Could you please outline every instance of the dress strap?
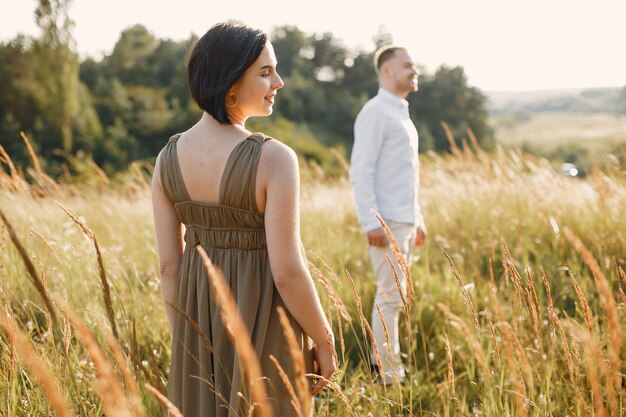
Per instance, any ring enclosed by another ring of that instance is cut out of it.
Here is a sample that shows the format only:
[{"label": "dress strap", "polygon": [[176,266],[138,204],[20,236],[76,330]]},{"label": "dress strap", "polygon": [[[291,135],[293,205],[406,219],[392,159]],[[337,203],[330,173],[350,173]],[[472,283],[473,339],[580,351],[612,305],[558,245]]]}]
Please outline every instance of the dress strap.
[{"label": "dress strap", "polygon": [[184,183],[180,169],[177,154],[177,141],[183,133],[177,133],[170,138],[160,154],[160,176],[162,185],[165,193],[172,202],[176,202],[189,200],[189,196]]}]

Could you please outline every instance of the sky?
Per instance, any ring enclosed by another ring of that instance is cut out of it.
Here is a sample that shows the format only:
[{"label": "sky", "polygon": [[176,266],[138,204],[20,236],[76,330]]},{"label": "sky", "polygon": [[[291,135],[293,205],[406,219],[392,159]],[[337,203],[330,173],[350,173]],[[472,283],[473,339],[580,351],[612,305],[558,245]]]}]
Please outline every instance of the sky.
[{"label": "sky", "polygon": [[[137,23],[143,24],[156,38],[187,39],[192,33],[201,36],[215,23],[229,19],[235,19],[270,32],[276,26],[293,25],[308,34],[329,32],[351,50],[359,48],[370,51],[374,48],[372,38],[382,28],[393,36],[394,43],[407,47],[416,62],[432,74],[440,65],[463,66],[470,85],[485,91],[524,91],[573,88],[626,87],[626,0],[379,0],[369,2],[365,0],[273,0],[269,1],[189,0],[164,1],[146,0],[73,0],[68,13],[75,23],[73,34],[81,57],[91,56],[97,58],[110,53],[123,30]],[[33,15],[37,0],[0,0],[0,42],[6,42],[20,33],[37,36],[38,32]]]}]

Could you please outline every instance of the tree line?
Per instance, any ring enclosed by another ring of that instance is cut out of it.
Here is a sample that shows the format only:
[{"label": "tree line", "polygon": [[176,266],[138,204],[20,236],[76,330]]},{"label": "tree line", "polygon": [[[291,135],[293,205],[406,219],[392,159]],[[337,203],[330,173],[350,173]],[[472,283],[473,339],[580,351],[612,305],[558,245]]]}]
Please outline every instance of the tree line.
[{"label": "tree line", "polygon": [[[197,38],[195,34],[184,40],[158,39],[142,25],[131,26],[122,32],[111,53],[99,59],[89,58],[80,61],[71,32],[72,22],[66,11],[71,0],[41,0],[35,12],[35,19],[41,31],[38,37],[19,36],[0,44],[0,143],[19,164],[28,158],[18,133],[23,130],[33,141],[49,172],[60,173],[62,163],[72,164],[82,158],[90,158],[109,173],[124,169],[131,161],[154,158],[169,136],[186,129],[200,117],[200,112],[188,94],[185,75],[186,57]],[[360,108],[377,90],[377,82],[373,67],[373,51],[350,50],[330,33],[306,34],[293,25],[274,28],[271,36],[278,62],[278,70],[287,86],[280,92],[272,118],[251,120],[249,129],[263,131],[285,141],[304,157],[328,169],[333,158],[327,147],[337,147],[345,153],[351,149],[353,121]],[[487,124],[486,97],[476,88],[469,86],[462,67],[441,66],[432,74],[420,74],[420,91],[409,96],[411,116],[419,130],[421,150],[445,151],[451,146],[439,122],[446,121],[456,139],[462,137],[471,128],[483,146],[489,148],[493,143],[493,136]],[[382,31],[373,37],[376,48],[392,42],[391,35]]]}]

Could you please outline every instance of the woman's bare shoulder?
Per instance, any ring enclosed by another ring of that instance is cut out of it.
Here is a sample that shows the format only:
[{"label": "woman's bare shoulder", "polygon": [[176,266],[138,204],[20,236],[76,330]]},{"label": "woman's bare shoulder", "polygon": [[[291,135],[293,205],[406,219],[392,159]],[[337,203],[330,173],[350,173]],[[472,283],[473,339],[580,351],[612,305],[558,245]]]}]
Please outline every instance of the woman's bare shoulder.
[{"label": "woman's bare shoulder", "polygon": [[264,142],[259,164],[270,171],[276,168],[284,169],[290,167],[297,167],[298,163],[297,155],[293,149],[279,140],[273,138]]}]

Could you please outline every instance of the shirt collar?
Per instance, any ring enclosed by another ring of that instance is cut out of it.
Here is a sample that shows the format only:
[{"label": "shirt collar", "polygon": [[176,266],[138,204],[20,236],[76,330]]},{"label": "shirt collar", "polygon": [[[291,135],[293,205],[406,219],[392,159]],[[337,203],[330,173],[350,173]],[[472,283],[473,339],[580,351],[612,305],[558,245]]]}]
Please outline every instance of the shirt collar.
[{"label": "shirt collar", "polygon": [[378,94],[381,98],[399,108],[408,108],[409,104],[407,100],[399,97],[383,87],[379,87]]}]

